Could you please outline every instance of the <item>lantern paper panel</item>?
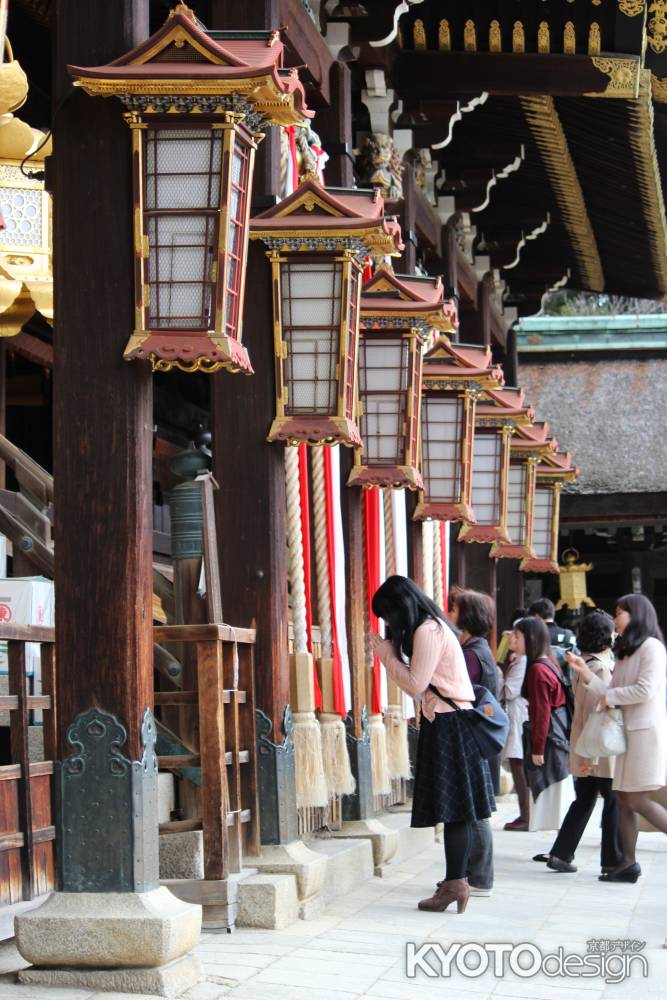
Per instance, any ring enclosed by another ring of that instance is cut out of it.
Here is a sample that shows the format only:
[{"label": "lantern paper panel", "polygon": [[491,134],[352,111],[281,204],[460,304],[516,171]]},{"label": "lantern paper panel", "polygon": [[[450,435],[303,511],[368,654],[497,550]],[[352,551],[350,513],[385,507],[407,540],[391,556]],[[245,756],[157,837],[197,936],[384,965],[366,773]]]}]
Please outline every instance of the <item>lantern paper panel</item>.
[{"label": "lantern paper panel", "polygon": [[309,117],[302,87],[295,73],[281,74],[284,48],[277,32],[207,32],[189,8],[179,3],[159,30],[140,46],[103,67],[68,67],[76,83],[92,95],[118,95],[127,110],[125,117],[131,129],[134,197],[133,220],[135,263],[135,330],[125,350],[126,359],[148,359],[155,370],[253,371],[241,339],[250,200],[256,144],[269,124],[300,124]]},{"label": "lantern paper panel", "polygon": [[361,262],[368,251],[397,254],[401,246],[399,224],[384,217],[384,204],[376,191],[324,189],[316,178],[309,177],[289,196],[250,222],[251,238],[261,239],[267,248],[273,279],[274,345],[276,364],[276,416],[268,435],[270,441],[278,440],[290,443],[362,445],[357,423],[359,323],[361,284]]},{"label": "lantern paper panel", "polygon": [[474,432],[478,399],[484,399],[486,392],[502,388],[504,379],[501,368],[493,364],[490,347],[452,343],[447,337],[439,336],[424,359],[422,386],[421,427],[422,469],[424,484],[412,519],[419,520],[430,519],[475,522],[475,514],[471,502]]},{"label": "lantern paper panel", "polygon": [[476,400],[474,393],[466,392],[456,394],[433,392],[425,392],[422,399],[422,462],[424,486],[415,515],[416,519],[430,518],[455,522],[462,520],[474,521],[475,517],[471,504],[471,498],[474,420]]},{"label": "lantern paper panel", "polygon": [[544,482],[538,477],[535,493],[533,531],[533,542],[534,556],[523,560],[520,565],[520,569],[525,572],[545,572],[558,573],[559,569],[557,560],[558,540],[559,510],[561,483],[552,481]]},{"label": "lantern paper panel", "polygon": [[537,458],[531,457],[521,457],[517,458],[512,455],[509,469],[507,499],[507,528],[510,539],[510,543],[496,542],[490,553],[491,557],[520,559],[533,557],[534,553],[532,542]]},{"label": "lantern paper panel", "polygon": [[476,427],[474,439],[471,504],[475,515],[475,523],[465,523],[459,533],[459,541],[489,543],[511,541],[506,526],[511,427],[506,426],[487,430]]},{"label": "lantern paper panel", "polygon": [[347,484],[371,487],[420,489],[423,485],[419,459],[419,442],[421,411],[421,389],[424,346],[434,330],[453,333],[458,325],[455,302],[445,299],[441,277],[397,275],[389,265],[381,264],[363,288],[361,299],[359,381],[363,450],[355,453],[355,465]]},{"label": "lantern paper panel", "polygon": [[282,331],[287,354],[285,368],[290,391],[285,400],[285,413],[290,415],[315,414],[335,416],[338,411],[337,367],[339,363],[339,339],[342,309],[343,261],[300,260],[297,254],[284,260],[280,272],[280,288],[282,307]]}]

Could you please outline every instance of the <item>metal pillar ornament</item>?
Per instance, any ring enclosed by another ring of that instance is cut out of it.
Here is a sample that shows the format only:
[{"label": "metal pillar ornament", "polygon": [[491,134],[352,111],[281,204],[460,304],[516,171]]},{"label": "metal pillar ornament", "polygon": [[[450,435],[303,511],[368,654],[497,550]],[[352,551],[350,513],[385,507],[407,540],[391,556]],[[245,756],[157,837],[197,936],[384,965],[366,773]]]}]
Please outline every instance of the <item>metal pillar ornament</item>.
[{"label": "metal pillar ornament", "polygon": [[148,359],[154,370],[253,372],[250,360],[241,340],[250,203],[255,149],[268,124],[302,124],[310,114],[296,72],[282,73],[283,45],[277,32],[222,32],[208,33],[188,7],[178,3],[163,26],[141,45],[105,66],[68,68],[76,84],[92,95],[117,95],[126,109],[125,119],[130,127],[134,198],[132,221],[135,271],[135,330],[125,350],[125,359]]}]

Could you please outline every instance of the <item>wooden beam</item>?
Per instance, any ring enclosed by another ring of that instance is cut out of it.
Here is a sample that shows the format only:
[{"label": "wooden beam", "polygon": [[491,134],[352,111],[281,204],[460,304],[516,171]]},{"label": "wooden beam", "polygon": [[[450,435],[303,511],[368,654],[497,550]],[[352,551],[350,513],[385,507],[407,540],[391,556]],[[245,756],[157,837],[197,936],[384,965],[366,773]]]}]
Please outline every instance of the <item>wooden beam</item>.
[{"label": "wooden beam", "polygon": [[484,92],[496,96],[509,96],[544,95],[566,97],[604,95],[610,83],[610,77],[595,66],[594,58],[586,55],[521,53],[485,53],[402,50],[395,59],[392,75],[392,85],[400,99],[437,100],[446,97],[471,97]]},{"label": "wooden beam", "polygon": [[306,86],[308,102],[311,107],[327,106],[331,103],[330,74],[334,60],[320,32],[307,13],[302,0],[278,0],[278,22],[275,27],[283,25],[287,28],[284,38],[286,46],[287,65],[300,65],[300,77]]}]

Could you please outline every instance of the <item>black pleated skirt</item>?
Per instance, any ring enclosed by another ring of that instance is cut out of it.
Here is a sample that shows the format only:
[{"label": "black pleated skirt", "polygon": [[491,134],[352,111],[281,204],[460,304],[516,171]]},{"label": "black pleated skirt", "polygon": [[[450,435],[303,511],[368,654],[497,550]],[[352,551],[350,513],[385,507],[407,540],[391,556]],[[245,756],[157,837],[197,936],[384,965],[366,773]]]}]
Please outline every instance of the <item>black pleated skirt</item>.
[{"label": "black pleated skirt", "polygon": [[415,769],[411,826],[416,827],[428,827],[440,822],[453,822],[488,818],[496,808],[491,774],[488,762],[482,758],[473,737],[468,723],[462,716],[462,711],[436,713],[432,723],[422,716]]}]

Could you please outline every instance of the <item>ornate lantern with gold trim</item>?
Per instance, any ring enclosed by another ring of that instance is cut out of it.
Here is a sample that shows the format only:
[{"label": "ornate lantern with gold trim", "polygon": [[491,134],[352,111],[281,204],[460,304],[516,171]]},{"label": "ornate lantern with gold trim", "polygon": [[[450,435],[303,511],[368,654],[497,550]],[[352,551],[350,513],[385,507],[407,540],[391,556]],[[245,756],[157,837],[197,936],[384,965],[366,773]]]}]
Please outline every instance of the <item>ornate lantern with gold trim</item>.
[{"label": "ornate lantern with gold trim", "polygon": [[490,348],[450,343],[447,337],[441,336],[425,357],[422,383],[421,442],[423,487],[413,518],[419,520],[475,521],[471,501],[474,430],[477,399],[488,389],[501,389],[503,382],[502,369],[492,364]]},{"label": "ornate lantern with gold trim", "polygon": [[253,371],[246,351],[241,342],[241,317],[245,277],[249,214],[255,148],[268,122],[286,125],[303,122],[306,116],[304,92],[294,72],[281,71],[283,47],[277,32],[207,32],[186,5],[179,3],[161,29],[135,49],[103,67],[68,67],[74,81],[92,95],[117,95],[128,110],[125,116],[131,129],[134,190],[135,331],[125,350],[126,359],[148,359],[155,370]]},{"label": "ornate lantern with gold trim", "polygon": [[557,449],[557,442],[548,436],[548,424],[533,424],[523,427],[518,427],[512,437],[510,445],[510,462],[508,478],[507,509],[507,526],[510,542],[497,541],[491,549],[490,555],[495,558],[526,559],[535,555],[532,543],[537,466],[540,461]]},{"label": "ornate lantern with gold trim", "polygon": [[508,495],[511,438],[516,425],[531,423],[533,411],[523,406],[523,391],[518,389],[505,389],[488,393],[491,402],[478,405],[476,413],[473,458],[472,489],[472,507],[475,517],[475,523],[465,523],[458,534],[459,541],[485,543],[510,543],[507,525]]},{"label": "ornate lantern with gold trim", "polygon": [[[2,218],[0,233],[0,337],[14,337],[37,310],[49,321],[53,316],[53,289],[51,263],[51,197],[44,189],[43,174],[44,159],[51,151],[50,139],[12,114],[25,102],[28,91],[28,81],[18,62],[13,59],[9,43],[2,37],[10,60],[0,63],[0,214]],[[29,169],[24,172],[21,165],[29,155]],[[0,7],[0,29],[2,20]]]},{"label": "ornate lantern with gold trim", "polygon": [[560,567],[560,577],[559,581],[560,593],[560,599],[556,606],[557,610],[566,607],[571,611],[579,611],[582,604],[595,608],[595,603],[587,594],[586,574],[594,568],[592,563],[578,563],[579,551],[573,548],[565,550],[562,554],[563,561]]},{"label": "ornate lantern with gold trim", "polygon": [[533,540],[534,556],[523,560],[519,567],[522,572],[551,573],[559,573],[558,554],[558,544],[560,501],[560,494],[564,483],[574,480],[578,474],[578,470],[572,466],[569,454],[556,453],[544,460],[537,468],[534,511]]},{"label": "ornate lantern with gold trim", "polygon": [[276,358],[276,416],[267,439],[296,443],[362,445],[357,425],[359,306],[361,283],[361,259],[366,255],[397,255],[401,247],[398,222],[384,218],[384,203],[377,190],[324,189],[316,178],[308,177],[289,197],[250,221],[251,237],[266,244],[273,276],[274,342]]},{"label": "ornate lantern with gold trim", "polygon": [[355,463],[347,485],[417,489],[424,487],[419,467],[419,442],[423,348],[433,329],[453,333],[458,325],[455,302],[444,301],[441,278],[396,275],[389,265],[381,265],[363,289],[361,297],[359,368],[360,426],[364,449],[355,451]]}]

